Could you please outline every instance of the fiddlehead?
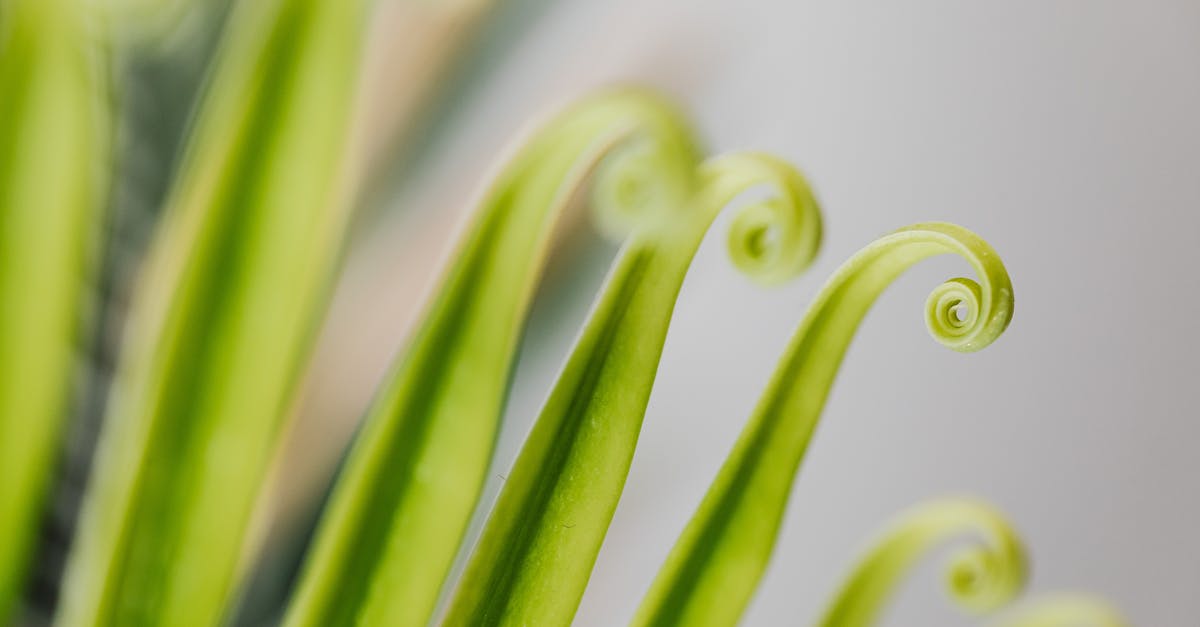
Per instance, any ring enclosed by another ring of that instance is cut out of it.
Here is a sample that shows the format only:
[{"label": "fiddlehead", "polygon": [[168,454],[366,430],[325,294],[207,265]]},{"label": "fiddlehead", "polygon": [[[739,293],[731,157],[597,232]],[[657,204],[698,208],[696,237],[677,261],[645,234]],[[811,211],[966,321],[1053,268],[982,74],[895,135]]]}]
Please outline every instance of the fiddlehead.
[{"label": "fiddlehead", "polygon": [[973,542],[953,553],[946,570],[947,587],[952,598],[971,613],[989,612],[1012,600],[1020,591],[1026,578],[1027,564],[1022,544],[1008,521],[989,504],[969,499],[944,499],[918,505],[893,521],[861,558],[818,624],[822,627],[865,627],[873,624],[905,574],[921,559],[936,549],[953,541],[971,538]]},{"label": "fiddlehead", "polygon": [[769,285],[785,281],[801,273],[815,260],[822,237],[822,221],[817,203],[806,181],[791,165],[771,155],[760,153],[734,153],[709,160],[702,166],[703,192],[710,200],[712,206],[724,206],[743,192],[757,186],[767,186],[771,193],[766,198],[739,208],[731,223],[726,242],[728,253],[735,266],[756,282]]},{"label": "fiddlehead", "polygon": [[[639,223],[657,236],[664,232],[675,231],[687,236],[706,233],[716,215],[725,210],[742,194],[757,188],[765,188],[766,193],[756,201],[731,208],[735,212],[727,236],[727,251],[733,264],[751,279],[764,284],[775,284],[789,280],[804,271],[816,257],[822,237],[822,223],[819,206],[806,180],[792,165],[773,155],[757,152],[737,152],[710,158],[698,166],[694,175],[680,174],[670,178],[655,177],[651,164],[663,160],[660,149],[640,142],[632,142],[626,147],[616,151],[600,165],[593,189],[592,206],[603,231],[623,236]],[[680,192],[677,181],[693,181],[696,188],[685,202],[679,202]],[[669,213],[654,213],[645,207],[672,209]]]},{"label": "fiddlehead", "polygon": [[597,162],[596,171],[590,190],[590,206],[594,222],[599,231],[611,239],[620,241],[638,229],[663,223],[668,220],[682,207],[686,205],[695,184],[696,161],[673,154],[677,149],[669,143],[642,135],[628,136],[607,150],[603,158]]},{"label": "fiddlehead", "polygon": [[996,627],[1127,627],[1131,624],[1117,609],[1103,599],[1082,594],[1056,594],[1024,603],[996,623]]},{"label": "fiddlehead", "polygon": [[484,482],[525,317],[559,216],[598,164],[614,171],[637,171],[645,177],[636,197],[619,199],[620,218],[604,222],[610,232],[617,223],[640,232],[637,224],[657,224],[669,205],[682,204],[692,191],[698,144],[681,113],[653,93],[623,89],[592,97],[560,115],[521,147],[495,179],[469,223],[441,283],[408,348],[385,380],[337,483],[287,617],[287,626],[347,624],[423,624],[430,616]]},{"label": "fiddlehead", "polygon": [[831,278],[810,307],[742,435],[658,575],[635,619],[635,624],[733,625],[738,620],[767,564],[797,468],[802,460],[843,356],[861,320],[882,291],[905,270],[925,258],[943,254],[958,254],[974,267],[979,280],[953,279],[933,291],[927,303],[927,324],[933,337],[954,350],[966,352],[978,350],[993,342],[1009,324],[1013,309],[1013,294],[1008,275],[995,252],[982,239],[963,228],[946,223],[926,223],[907,227],[873,242],[850,259]]},{"label": "fiddlehead", "polygon": [[[570,357],[506,481],[446,618],[445,625],[498,624],[569,625],[581,598],[628,473],[677,294],[694,255],[715,216],[746,189],[768,185],[770,198],[741,209],[731,230],[735,263],[754,278],[773,282],[799,272],[811,262],[820,242],[820,214],[805,181],[789,164],[768,155],[745,153],[716,158],[699,167],[694,197],[667,218],[638,230],[621,251]],[[607,215],[619,215],[654,194],[647,191],[644,173],[629,161],[605,171],[597,191],[597,202]]]}]

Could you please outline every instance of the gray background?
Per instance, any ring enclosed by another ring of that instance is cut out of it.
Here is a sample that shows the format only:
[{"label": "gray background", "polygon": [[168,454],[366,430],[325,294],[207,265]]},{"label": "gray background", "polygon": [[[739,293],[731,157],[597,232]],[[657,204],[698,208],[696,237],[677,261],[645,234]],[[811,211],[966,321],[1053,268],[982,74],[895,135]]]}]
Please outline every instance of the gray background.
[{"label": "gray background", "polygon": [[[715,229],[698,255],[680,297],[631,476],[576,623],[618,625],[629,616],[732,443],[808,303],[827,275],[863,244],[901,225],[935,219],[957,222],[980,233],[1000,252],[1013,278],[1017,300],[1015,321],[1003,338],[981,354],[955,355],[926,336],[921,316],[925,296],[938,282],[969,270],[953,258],[929,261],[902,278],[878,303],[851,348],[794,492],[775,557],[744,624],[801,624],[812,620],[865,539],[888,517],[919,500],[948,493],[972,493],[996,502],[1014,518],[1035,556],[1031,591],[1090,590],[1109,596],[1140,625],[1163,627],[1200,625],[1200,494],[1197,490],[1196,317],[1200,304],[1195,266],[1200,257],[1200,3],[1193,1],[858,2],[563,0],[542,7],[521,29],[520,41],[478,79],[449,132],[395,203],[425,209],[382,219],[356,248],[340,296],[414,281],[430,262],[397,261],[438,228],[413,229],[466,202],[506,143],[539,112],[612,80],[636,80],[660,87],[689,105],[716,152],[747,148],[773,151],[805,170],[825,208],[827,234],[820,261],[806,277],[777,289],[760,289],[743,280],[724,259],[722,231]],[[602,251],[583,269],[552,273],[533,320],[496,461],[496,474],[510,464],[583,316],[612,251]],[[954,625],[966,622],[942,596],[936,560],[909,579],[888,617],[890,625]],[[368,333],[354,356],[360,364],[384,364],[395,347]],[[338,305],[330,324],[371,329]],[[385,302],[368,315],[395,321]]]}]

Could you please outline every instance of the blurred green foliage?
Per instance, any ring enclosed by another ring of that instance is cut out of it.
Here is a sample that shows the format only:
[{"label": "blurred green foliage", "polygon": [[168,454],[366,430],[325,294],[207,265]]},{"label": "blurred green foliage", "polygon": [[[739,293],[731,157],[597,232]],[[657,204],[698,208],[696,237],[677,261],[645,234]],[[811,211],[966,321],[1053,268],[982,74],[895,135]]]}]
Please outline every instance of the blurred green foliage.
[{"label": "blurred green foliage", "polygon": [[81,311],[86,307],[84,286],[100,227],[108,153],[104,82],[97,44],[74,3],[67,0],[6,0],[0,4],[0,618],[8,614],[20,587],[20,575],[28,562],[72,389],[76,344],[81,341]]},{"label": "blurred green foliage", "polygon": [[251,515],[277,437],[327,299],[347,217],[347,143],[364,20],[361,2],[280,1],[240,3],[233,13],[176,179],[130,315],[128,336],[68,570],[60,616],[65,624],[166,625],[217,623],[234,588]]}]

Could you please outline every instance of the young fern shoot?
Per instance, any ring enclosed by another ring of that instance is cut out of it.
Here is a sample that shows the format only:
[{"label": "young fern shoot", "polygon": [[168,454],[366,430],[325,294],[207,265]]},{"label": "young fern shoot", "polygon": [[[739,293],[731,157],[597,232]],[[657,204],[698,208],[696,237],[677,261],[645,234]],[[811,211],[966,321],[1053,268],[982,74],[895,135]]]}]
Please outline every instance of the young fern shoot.
[{"label": "young fern shoot", "polygon": [[[572,621],[625,483],[678,293],[695,252],[717,213],[744,190],[765,184],[775,193],[770,200],[747,207],[734,222],[729,242],[738,266],[760,282],[778,282],[807,268],[819,248],[821,223],[818,207],[804,179],[786,163],[768,155],[745,153],[716,158],[699,167],[697,192],[666,221],[653,223],[634,233],[623,247],[572,352],[505,483],[449,609],[444,625],[567,625]],[[645,184],[646,171],[608,168],[598,182],[601,207],[615,200],[609,191]]]},{"label": "young fern shoot", "polygon": [[910,266],[935,255],[956,254],[970,262],[981,282],[963,278],[950,280],[935,289],[926,302],[926,323],[935,340],[955,350],[966,352],[983,349],[1006,329],[1013,311],[1013,290],[1005,268],[989,245],[968,230],[947,223],[925,223],[907,227],[878,240],[857,253],[834,274],[811,305],[752,416],[702,502],[657,575],[634,620],[634,625],[695,625],[721,627],[736,625],[766,568],[795,477],[844,354],[863,317],[883,290]]},{"label": "young fern shoot", "polygon": [[519,339],[558,216],[600,159],[608,154],[609,167],[626,169],[647,184],[614,192],[633,201],[616,207],[628,213],[609,215],[605,223],[611,228],[635,218],[656,223],[685,201],[692,188],[698,143],[680,112],[659,97],[642,91],[622,90],[597,95],[569,109],[545,127],[512,158],[482,200],[413,339],[384,381],[338,480],[284,623],[289,627],[336,625],[420,625],[428,621],[485,481]]},{"label": "young fern shoot", "polygon": [[978,614],[990,612],[1013,600],[1020,592],[1026,580],[1027,562],[1024,549],[1012,526],[1001,513],[987,503],[965,498],[947,498],[919,504],[893,521],[858,562],[817,624],[821,627],[868,627],[877,624],[879,616],[905,575],[926,555],[947,543],[968,536],[976,540],[975,544],[960,549],[951,559],[947,569],[947,585],[952,598],[968,611]]},{"label": "young fern shoot", "polygon": [[102,98],[106,88],[96,33],[87,27],[85,3],[70,0],[0,0],[0,623],[7,624],[13,602],[22,585],[50,480],[64,417],[68,413],[89,263],[93,261],[105,187],[101,172],[108,164],[108,121]]}]

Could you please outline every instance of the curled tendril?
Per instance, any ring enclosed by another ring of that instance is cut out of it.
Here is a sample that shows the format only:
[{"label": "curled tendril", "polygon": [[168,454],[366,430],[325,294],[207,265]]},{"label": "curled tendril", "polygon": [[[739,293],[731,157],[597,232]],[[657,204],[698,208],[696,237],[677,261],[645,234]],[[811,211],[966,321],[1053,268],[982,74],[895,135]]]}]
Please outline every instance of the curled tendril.
[{"label": "curled tendril", "polygon": [[[817,296],[792,339],[754,413],[699,508],[660,571],[635,618],[635,625],[705,624],[735,625],[754,591],[772,551],[796,471],[802,461],[842,359],[865,314],[879,296],[900,274],[923,259],[942,254],[957,254],[975,269],[978,279],[951,279],[934,290],[926,302],[926,324],[933,338],[949,348],[963,352],[978,351],[992,342],[1007,328],[1013,312],[1013,291],[1007,272],[992,247],[970,231],[948,223],[924,223],[903,228],[868,245],[840,267]],[[748,252],[755,252],[762,237],[747,229]]]},{"label": "curled tendril", "polygon": [[[1013,313],[1013,290],[1006,270],[993,249],[977,235],[957,225],[933,222],[905,227],[872,243],[849,260],[830,280],[812,307],[801,330],[793,341],[792,355],[798,356],[807,341],[809,331],[828,327],[826,316],[834,310],[851,315],[857,323],[877,297],[897,276],[919,261],[939,254],[955,254],[963,258],[974,268],[982,283],[968,278],[954,278],[933,289],[926,302],[925,317],[927,329],[935,340],[956,351],[972,353],[989,345],[1007,329]],[[839,360],[854,331],[854,327],[849,327],[839,343]]]},{"label": "curled tendril", "polygon": [[953,599],[970,612],[979,614],[992,611],[1009,602],[1019,593],[1026,579],[1027,561],[1020,541],[1009,522],[990,505],[975,500],[957,498],[937,500],[922,504],[902,514],[892,522],[860,560],[819,623],[820,627],[855,627],[872,625],[903,577],[918,561],[941,545],[970,536],[973,541],[952,555],[946,573],[948,589]]},{"label": "curled tendril", "polygon": [[727,250],[735,267],[754,280],[767,285],[783,282],[803,272],[814,260],[820,247],[822,228],[820,208],[806,180],[792,165],[772,155],[754,152],[737,152],[709,159],[697,168],[695,197],[680,203],[681,182],[690,182],[693,177],[674,172],[664,176],[667,167],[681,161],[664,157],[662,143],[632,142],[627,148],[618,150],[602,165],[594,187],[593,204],[602,231],[622,235],[632,230],[634,225],[651,225],[656,235],[679,232],[690,238],[692,252],[716,216],[744,193],[754,188],[765,187],[767,194],[765,198],[737,208],[728,233]]},{"label": "curled tendril", "polygon": [[806,180],[793,166],[767,153],[743,152],[713,158],[701,165],[702,192],[711,207],[719,209],[734,201],[737,196],[755,187],[767,187],[769,194],[766,198],[738,208],[731,223],[726,242],[728,252],[736,268],[761,284],[775,284],[790,279],[807,269],[817,255],[822,237],[821,215],[818,204]]},{"label": "curled tendril", "polygon": [[1015,571],[1011,552],[996,551],[991,545],[974,545],[960,549],[950,558],[946,574],[946,585],[951,596],[964,608],[975,613],[988,612],[1011,600],[1019,590],[1023,573]]},{"label": "curled tendril", "polygon": [[640,227],[659,224],[685,204],[694,184],[695,162],[680,157],[677,147],[659,137],[626,137],[619,145],[615,145],[600,163],[592,185],[592,209],[593,217],[599,231],[613,240],[620,240]]},{"label": "curled tendril", "polygon": [[[492,191],[492,196],[500,197],[504,186],[541,190],[558,185],[563,204],[589,178],[593,217],[599,232],[620,242],[633,232],[661,223],[666,216],[687,202],[695,185],[695,172],[701,157],[698,141],[688,124],[686,116],[669,101],[648,90],[629,87],[610,90],[593,96],[570,108],[526,143],[512,165]],[[564,178],[562,164],[574,164],[574,170]]]},{"label": "curled tendril", "polygon": [[1128,627],[1130,623],[1118,610],[1105,600],[1088,595],[1060,593],[1024,603],[996,623],[996,627]]},{"label": "curled tendril", "polygon": [[[665,233],[680,233],[689,240],[691,255],[716,216],[744,193],[758,187],[767,188],[765,198],[737,208],[728,233],[727,250],[735,267],[755,281],[769,285],[784,282],[807,270],[818,253],[822,236],[821,210],[806,180],[792,165],[773,155],[756,152],[738,152],[710,158],[692,172],[678,169],[687,162],[676,156],[677,147],[661,141],[626,141],[601,161],[592,190],[593,210],[601,232],[621,238],[639,227],[650,226],[656,237]],[[694,197],[686,198],[694,185]]]},{"label": "curled tendril", "polygon": [[[979,283],[969,278],[957,278],[949,280],[933,290],[926,301],[926,325],[932,337],[944,345],[960,352],[972,352],[984,348],[998,337],[1007,327],[1011,319],[1013,298],[1011,285],[994,252],[985,242],[968,233],[950,234],[962,238],[954,242],[962,247],[959,252],[969,260],[984,279],[989,289],[986,293]],[[943,228],[948,225],[930,225]]]},{"label": "curled tendril", "polygon": [[753,228],[779,235],[733,261],[752,276],[777,280],[797,273],[811,262],[821,238],[818,208],[803,178],[788,164],[768,155],[741,153],[706,161],[695,172],[696,186],[687,201],[669,210],[664,199],[677,192],[668,180],[655,176],[648,164],[665,162],[659,148],[637,145],[614,153],[602,168],[592,194],[603,218],[635,230],[618,256],[593,309],[502,490],[447,613],[444,625],[509,624],[551,625],[571,623],[625,483],[678,292],[695,253],[716,215],[741,193],[755,186],[769,186],[769,200],[744,209],[735,220],[734,236],[740,252]]},{"label": "curled tendril", "polygon": [[[737,208],[727,236],[727,250],[735,267],[760,284],[773,285],[789,280],[807,269],[818,253],[822,236],[821,210],[805,178],[789,163],[772,155],[755,152],[738,152],[711,158],[699,166],[694,175],[675,168],[684,162],[673,155],[674,146],[660,142],[629,141],[601,163],[593,188],[593,206],[600,229],[608,234],[622,237],[639,226],[650,225],[659,233],[682,230],[686,237],[703,236],[714,218],[742,194],[758,187],[766,188],[766,197]],[[695,177],[695,196],[682,202]],[[682,209],[687,215],[677,215]]]},{"label": "curled tendril", "polygon": [[897,276],[920,260],[940,254],[955,254],[963,258],[974,268],[982,283],[969,278],[953,278],[936,287],[927,298],[925,309],[926,328],[936,341],[956,351],[975,352],[989,345],[1007,328],[1013,314],[1013,293],[1010,279],[997,254],[986,242],[968,230],[953,224],[935,222],[918,224],[901,229],[872,243],[849,260],[828,283],[819,300],[811,309],[806,324],[817,324],[823,308],[830,306],[842,307],[848,300],[859,304],[850,306],[859,319],[878,295]]},{"label": "curled tendril", "polygon": [[[797,276],[809,267],[819,251],[822,235],[822,220],[819,206],[805,178],[789,163],[773,155],[755,152],[738,152],[711,158],[696,168],[694,190],[686,202],[676,204],[654,203],[674,210],[654,214],[656,218],[643,221],[648,227],[634,247],[650,245],[673,250],[676,268],[684,271],[716,216],[733,205],[734,214],[727,237],[727,249],[734,266],[753,280],[765,284],[776,284]],[[670,181],[689,180],[683,177],[653,179],[637,157],[620,161],[620,165],[605,172],[603,192],[595,198],[601,216],[634,214],[631,208],[651,204],[647,199],[667,197],[679,188]],[[763,188],[763,198],[744,205],[737,205],[738,196],[758,188]]]}]

